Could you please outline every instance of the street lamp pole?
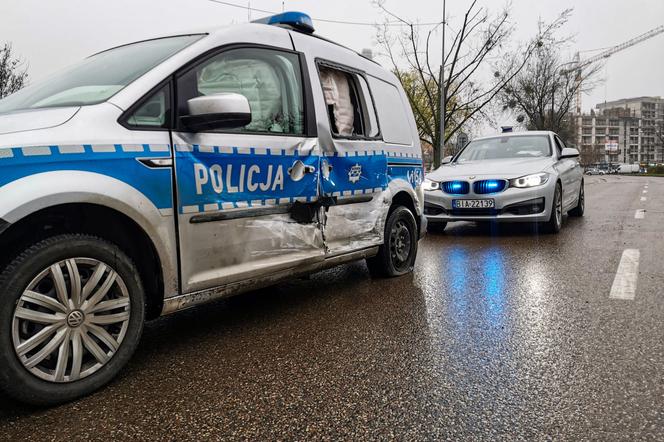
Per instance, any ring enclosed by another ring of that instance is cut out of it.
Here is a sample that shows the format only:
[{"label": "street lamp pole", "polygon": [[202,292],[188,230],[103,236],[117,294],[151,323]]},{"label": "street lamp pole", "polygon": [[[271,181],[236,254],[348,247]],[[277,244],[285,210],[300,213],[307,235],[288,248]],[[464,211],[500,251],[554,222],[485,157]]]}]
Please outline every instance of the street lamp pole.
[{"label": "street lamp pole", "polygon": [[440,111],[440,131],[438,143],[438,149],[434,163],[439,166],[442,161],[445,142],[445,123],[446,101],[446,95],[444,85],[444,74],[445,52],[445,47],[446,7],[446,1],[443,0],[443,11],[442,34],[442,48],[441,52],[442,54],[439,79]]}]

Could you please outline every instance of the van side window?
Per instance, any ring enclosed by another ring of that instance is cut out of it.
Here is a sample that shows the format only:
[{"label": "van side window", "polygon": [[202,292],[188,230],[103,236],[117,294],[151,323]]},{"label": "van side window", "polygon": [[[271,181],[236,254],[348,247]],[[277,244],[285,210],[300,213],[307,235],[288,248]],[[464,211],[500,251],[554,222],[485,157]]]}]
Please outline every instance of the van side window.
[{"label": "van side window", "polygon": [[379,120],[381,124],[381,133],[383,140],[387,143],[409,145],[413,145],[413,136],[415,123],[412,116],[407,111],[409,104],[402,96],[397,86],[372,76],[368,76],[367,78],[375,100],[378,113]]},{"label": "van side window", "polygon": [[188,115],[187,101],[192,98],[226,92],[238,93],[246,97],[250,105],[252,122],[241,128],[228,131],[245,133],[295,134],[299,135],[304,133],[304,112],[302,79],[298,54],[276,50],[257,48],[240,48],[223,52],[198,65],[178,79],[177,85],[178,95],[178,115]]},{"label": "van side window", "polygon": [[168,128],[170,125],[171,114],[170,97],[170,89],[169,84],[167,84],[142,101],[135,110],[125,120],[126,124],[132,128],[140,129]]},{"label": "van side window", "polygon": [[375,138],[379,135],[378,124],[372,99],[367,83],[360,75],[320,65],[319,71],[320,78],[328,113],[332,134],[337,137],[344,138]]}]

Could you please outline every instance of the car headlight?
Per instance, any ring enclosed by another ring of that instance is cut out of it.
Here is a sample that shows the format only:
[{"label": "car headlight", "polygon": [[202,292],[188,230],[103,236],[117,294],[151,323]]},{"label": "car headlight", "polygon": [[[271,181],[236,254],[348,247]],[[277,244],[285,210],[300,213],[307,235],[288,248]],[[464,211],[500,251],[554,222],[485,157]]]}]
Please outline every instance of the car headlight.
[{"label": "car headlight", "polygon": [[424,191],[432,191],[440,189],[440,183],[438,182],[432,181],[428,179],[424,179],[423,184],[422,182],[422,187]]},{"label": "car headlight", "polygon": [[544,184],[548,181],[549,177],[549,173],[538,173],[510,180],[510,186],[520,188],[526,188],[539,186]]}]

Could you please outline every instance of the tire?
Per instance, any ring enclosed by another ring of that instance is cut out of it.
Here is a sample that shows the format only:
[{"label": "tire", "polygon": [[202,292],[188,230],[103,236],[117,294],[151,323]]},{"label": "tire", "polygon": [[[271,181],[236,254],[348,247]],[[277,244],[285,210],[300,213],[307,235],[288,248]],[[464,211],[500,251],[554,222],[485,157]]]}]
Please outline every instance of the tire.
[{"label": "tire", "polygon": [[418,238],[417,225],[414,217],[410,210],[403,206],[397,206],[389,215],[385,227],[384,244],[380,246],[378,254],[371,258],[367,258],[367,265],[372,276],[388,277],[394,277],[403,275],[412,272],[417,253],[418,243]]},{"label": "tire", "polygon": [[557,183],[554,193],[554,197],[552,205],[552,208],[549,220],[542,225],[543,229],[546,233],[551,233],[556,234],[561,230],[562,224],[562,189],[560,183]]},{"label": "tire", "polygon": [[569,216],[579,217],[583,217],[585,210],[585,197],[584,182],[582,181],[579,193],[577,206],[568,212]]},{"label": "tire", "polygon": [[442,234],[447,226],[447,222],[434,222],[436,223],[429,222],[427,225],[427,232],[434,234]]},{"label": "tire", "polygon": [[134,353],[142,333],[145,311],[145,300],[143,288],[135,266],[128,256],[115,245],[93,236],[78,234],[63,234],[40,241],[25,250],[0,273],[0,386],[0,390],[18,401],[41,406],[48,406],[70,401],[93,392],[113,379]]}]

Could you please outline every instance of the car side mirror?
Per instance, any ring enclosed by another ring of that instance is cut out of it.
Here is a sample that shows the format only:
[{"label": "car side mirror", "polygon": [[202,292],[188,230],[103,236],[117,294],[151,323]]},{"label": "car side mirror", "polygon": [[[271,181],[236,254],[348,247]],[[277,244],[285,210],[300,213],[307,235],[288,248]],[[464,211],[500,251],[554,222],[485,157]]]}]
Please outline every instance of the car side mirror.
[{"label": "car side mirror", "polygon": [[187,101],[189,114],[179,118],[186,128],[197,132],[199,131],[221,129],[232,129],[242,127],[251,122],[251,112],[249,103],[246,97],[240,94],[234,93],[219,93],[211,95],[196,97]]},{"label": "car side mirror", "polygon": [[452,162],[453,156],[446,156],[441,160],[441,164],[448,164]]},{"label": "car side mirror", "polygon": [[578,150],[573,148],[563,148],[560,157],[561,159],[568,158],[575,158],[580,156],[580,154]]}]

